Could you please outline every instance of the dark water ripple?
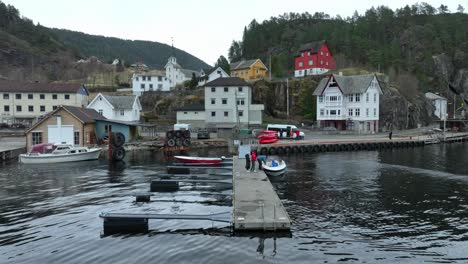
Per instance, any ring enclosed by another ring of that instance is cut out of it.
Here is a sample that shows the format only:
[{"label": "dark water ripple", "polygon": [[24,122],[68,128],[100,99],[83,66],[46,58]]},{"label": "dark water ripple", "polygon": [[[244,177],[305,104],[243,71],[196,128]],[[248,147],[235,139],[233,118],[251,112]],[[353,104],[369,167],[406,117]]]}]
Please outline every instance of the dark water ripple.
[{"label": "dark water ripple", "polygon": [[[260,234],[234,235],[227,224],[204,221],[177,221],[151,220],[149,226],[151,232],[144,234],[102,236],[102,220],[97,216],[102,212],[137,212],[198,214],[228,212],[232,211],[229,186],[212,184],[183,185],[177,193],[154,193],[151,203],[135,203],[133,194],[149,191],[149,181],[165,171],[164,166],[168,161],[158,152],[135,152],[128,156],[125,162],[109,166],[105,160],[53,166],[27,166],[14,163],[0,166],[0,259],[0,263],[279,263],[423,263],[468,263],[468,165],[465,160],[468,155],[468,145],[453,144],[378,152],[323,153],[284,157],[289,166],[287,176],[271,179],[293,222],[291,236],[275,236]],[[200,154],[206,156],[225,154],[224,150],[210,150]]]}]

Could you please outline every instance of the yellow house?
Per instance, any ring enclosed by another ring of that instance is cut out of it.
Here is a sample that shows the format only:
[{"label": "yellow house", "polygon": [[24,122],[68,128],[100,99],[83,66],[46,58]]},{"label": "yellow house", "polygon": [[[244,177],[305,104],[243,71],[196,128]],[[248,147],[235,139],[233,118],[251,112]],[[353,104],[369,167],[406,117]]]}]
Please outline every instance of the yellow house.
[{"label": "yellow house", "polygon": [[235,62],[230,64],[231,77],[238,77],[247,80],[260,79],[264,78],[268,70],[266,66],[264,64],[260,59],[254,59],[252,60],[243,61]]}]

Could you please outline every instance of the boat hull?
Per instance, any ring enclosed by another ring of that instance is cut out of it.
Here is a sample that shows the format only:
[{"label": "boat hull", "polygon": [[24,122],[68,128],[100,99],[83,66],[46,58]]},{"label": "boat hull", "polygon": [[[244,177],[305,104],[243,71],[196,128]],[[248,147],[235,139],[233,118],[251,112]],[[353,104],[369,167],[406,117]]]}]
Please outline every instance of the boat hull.
[{"label": "boat hull", "polygon": [[266,162],[268,163],[263,162],[262,167],[263,170],[267,175],[272,176],[279,176],[284,174],[286,170],[286,163],[283,161],[279,163],[278,166],[273,167],[269,166],[271,165],[271,162]]},{"label": "boat hull", "polygon": [[206,158],[198,157],[180,156],[174,156],[175,159],[183,163],[194,164],[220,164],[223,160],[224,159],[218,158]]},{"label": "boat hull", "polygon": [[19,157],[19,162],[27,164],[43,164],[52,163],[73,162],[89,160],[94,160],[98,159],[101,152],[101,148],[91,149],[87,153],[66,154],[41,154],[37,155],[25,154],[21,154]]},{"label": "boat hull", "polygon": [[261,139],[259,140],[259,144],[270,144],[274,143],[278,141],[278,138],[274,137],[276,138],[265,139]]}]

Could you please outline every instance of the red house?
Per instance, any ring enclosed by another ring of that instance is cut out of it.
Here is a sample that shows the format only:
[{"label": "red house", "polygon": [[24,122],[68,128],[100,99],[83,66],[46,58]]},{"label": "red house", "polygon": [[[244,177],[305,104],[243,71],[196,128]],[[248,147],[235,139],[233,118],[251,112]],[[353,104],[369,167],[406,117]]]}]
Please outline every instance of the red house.
[{"label": "red house", "polygon": [[305,44],[300,47],[298,55],[295,56],[295,77],[303,77],[307,75],[316,75],[323,74],[327,72],[336,68],[336,63],[326,42],[327,41],[321,40],[323,41],[317,41]]}]

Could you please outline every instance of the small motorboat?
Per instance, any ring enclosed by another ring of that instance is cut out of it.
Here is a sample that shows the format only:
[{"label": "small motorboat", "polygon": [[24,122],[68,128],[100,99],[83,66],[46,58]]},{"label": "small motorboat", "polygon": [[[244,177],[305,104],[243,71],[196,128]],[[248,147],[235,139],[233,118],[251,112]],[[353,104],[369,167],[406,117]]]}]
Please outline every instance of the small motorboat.
[{"label": "small motorboat", "polygon": [[286,169],[286,163],[282,160],[278,162],[277,160],[270,160],[266,161],[262,161],[262,168],[265,173],[270,176],[279,176],[285,173]]},{"label": "small motorboat", "polygon": [[174,156],[175,159],[183,163],[196,164],[211,164],[211,165],[215,164],[219,164],[226,159],[221,158],[211,157],[203,157],[185,156]]},{"label": "small motorboat", "polygon": [[90,160],[94,160],[98,159],[101,152],[101,148],[92,148],[77,146],[66,144],[61,144],[43,143],[41,144],[33,145],[29,153],[19,155],[19,160],[21,163],[34,164],[58,163],[65,162],[72,162]]}]

